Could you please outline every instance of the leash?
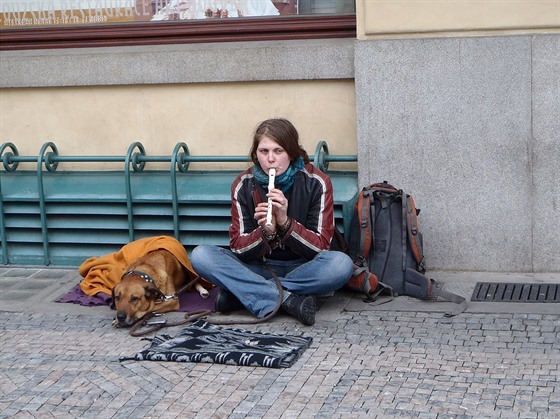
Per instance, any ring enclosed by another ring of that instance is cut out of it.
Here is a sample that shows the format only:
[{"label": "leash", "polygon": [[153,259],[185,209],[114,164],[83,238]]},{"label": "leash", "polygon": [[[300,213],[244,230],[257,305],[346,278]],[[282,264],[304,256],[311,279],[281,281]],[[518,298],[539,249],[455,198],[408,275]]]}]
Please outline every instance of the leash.
[{"label": "leash", "polygon": [[185,313],[184,319],[176,322],[170,322],[166,319],[158,320],[149,320],[155,317],[163,316],[163,314],[153,312],[149,312],[132,325],[129,334],[134,337],[140,337],[157,331],[165,327],[173,327],[193,322],[210,314],[211,310],[202,310],[198,311]]},{"label": "leash", "polygon": [[274,317],[278,313],[280,308],[283,301],[283,290],[282,285],[278,277],[274,271],[270,267],[266,262],[263,262],[268,271],[272,274],[273,279],[274,279],[279,293],[276,305],[272,312],[268,314],[262,318],[255,318],[247,320],[226,320],[224,319],[220,321],[210,320],[208,322],[213,324],[220,325],[251,324],[259,324],[267,321]]},{"label": "leash", "polygon": [[[202,310],[185,314],[185,319],[181,321],[171,323],[166,320],[168,319],[155,320],[151,320],[152,318],[161,316],[164,314],[153,311],[147,313],[135,322],[132,326],[129,333],[131,336],[138,337],[154,332],[164,327],[169,327],[176,326],[192,322],[209,314],[211,310]],[[177,290],[172,294],[168,296],[166,295],[158,289],[160,300],[165,301],[173,299],[177,299],[179,294],[195,284],[200,278],[197,274],[197,277]],[[133,274],[136,274],[146,281],[155,284],[152,278],[148,275],[139,271],[129,271],[122,276]]]},{"label": "leash", "polygon": [[[204,318],[212,314],[212,310],[199,310],[201,311],[186,312],[183,319],[175,322],[170,322],[166,319],[156,320],[150,320],[156,317],[162,316],[163,314],[152,312],[147,313],[132,325],[129,334],[134,337],[140,337],[157,331],[166,327],[172,327],[194,322],[199,319]],[[281,282],[275,272],[271,269],[269,265],[264,262],[265,266],[272,275],[278,289],[279,293],[278,299],[275,307],[272,312],[261,318],[255,318],[247,320],[215,319],[205,319],[209,323],[219,325],[257,324],[265,322],[274,317],[278,312],[283,301],[283,290]],[[196,278],[182,287],[170,296],[166,296],[161,293],[164,299],[171,299],[178,298],[179,294],[190,287],[201,278],[197,274]]]}]

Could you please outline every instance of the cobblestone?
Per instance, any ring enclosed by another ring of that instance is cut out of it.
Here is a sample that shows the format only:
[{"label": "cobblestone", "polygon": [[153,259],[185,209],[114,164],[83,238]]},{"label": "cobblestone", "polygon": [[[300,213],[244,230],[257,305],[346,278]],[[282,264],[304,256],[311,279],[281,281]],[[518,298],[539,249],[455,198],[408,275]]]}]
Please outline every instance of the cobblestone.
[{"label": "cobblestone", "polygon": [[[407,417],[412,418],[560,418],[560,311],[548,309],[540,312],[467,312],[452,318],[443,317],[442,311],[353,309],[323,316],[319,311],[317,324],[305,328],[289,317],[279,316],[269,323],[243,326],[251,330],[312,336],[313,342],[293,367],[286,369],[274,369],[207,364],[119,361],[120,356],[133,354],[149,345],[148,341],[131,337],[126,329],[116,329],[111,326],[112,313],[109,308],[92,308],[53,303],[39,304],[25,311],[0,300],[0,418],[31,418],[140,418],[365,418]],[[19,268],[2,280],[13,288],[13,280],[30,277],[37,281],[58,280],[66,271],[29,274],[31,270]],[[34,285],[26,288],[29,293],[38,292]],[[164,330],[172,336],[179,328]],[[327,304],[321,311],[330,309]]]}]

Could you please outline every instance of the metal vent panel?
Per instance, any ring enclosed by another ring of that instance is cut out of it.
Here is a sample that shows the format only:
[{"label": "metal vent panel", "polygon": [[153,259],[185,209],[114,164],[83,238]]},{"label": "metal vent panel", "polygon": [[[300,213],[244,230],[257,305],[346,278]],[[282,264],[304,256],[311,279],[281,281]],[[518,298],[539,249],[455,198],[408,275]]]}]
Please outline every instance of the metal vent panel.
[{"label": "metal vent panel", "polygon": [[477,282],[470,301],[491,302],[542,303],[560,303],[560,284],[532,283],[507,283],[485,282]]},{"label": "metal vent panel", "polygon": [[[230,245],[228,233],[231,207],[230,186],[236,172],[216,172],[177,174],[177,196],[172,195],[169,173],[159,172],[146,172],[131,175],[131,193],[128,197],[125,188],[125,175],[121,172],[72,172],[43,174],[44,191],[39,194],[37,174],[33,172],[15,172],[1,175],[0,212],[0,262],[4,264],[54,265],[77,266],[90,257],[111,253],[133,240],[156,235],[177,236],[189,252],[198,244]],[[357,192],[357,173],[333,173],[331,177],[335,190],[335,219],[340,231],[347,231]]]}]

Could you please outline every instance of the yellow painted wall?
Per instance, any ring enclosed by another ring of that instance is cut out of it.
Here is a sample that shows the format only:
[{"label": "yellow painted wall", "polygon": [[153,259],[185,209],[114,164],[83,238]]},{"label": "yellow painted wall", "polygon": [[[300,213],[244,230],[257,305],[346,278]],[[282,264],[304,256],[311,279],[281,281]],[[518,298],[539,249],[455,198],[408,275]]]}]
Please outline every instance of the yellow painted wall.
[{"label": "yellow painted wall", "polygon": [[[42,144],[48,141],[54,142],[61,156],[84,155],[125,155],[128,147],[134,140],[144,144],[147,155],[171,155],[174,145],[182,141],[187,144],[191,155],[247,155],[252,139],[252,133],[259,121],[272,117],[286,117],[292,121],[300,133],[301,142],[312,158],[318,140],[326,140],[331,154],[356,154],[355,97],[353,80],[309,81],[130,86],[9,89],[0,90],[0,142],[13,142],[22,156],[37,156]],[[356,169],[355,163],[340,163],[329,168]],[[211,166],[236,169],[247,164],[210,164]],[[74,165],[62,163],[57,170],[74,169]],[[160,163],[148,163],[147,168],[161,168]],[[35,167],[28,163],[21,165],[19,169]],[[209,166],[192,164],[191,168],[205,168]],[[106,164],[104,168],[114,168],[114,165]],[[81,163],[80,168],[90,167]]]},{"label": "yellow painted wall", "polygon": [[439,34],[454,34],[465,31],[486,33],[491,32],[548,32],[560,30],[560,0],[394,0],[357,0],[358,39],[365,39],[382,36],[421,36]]}]

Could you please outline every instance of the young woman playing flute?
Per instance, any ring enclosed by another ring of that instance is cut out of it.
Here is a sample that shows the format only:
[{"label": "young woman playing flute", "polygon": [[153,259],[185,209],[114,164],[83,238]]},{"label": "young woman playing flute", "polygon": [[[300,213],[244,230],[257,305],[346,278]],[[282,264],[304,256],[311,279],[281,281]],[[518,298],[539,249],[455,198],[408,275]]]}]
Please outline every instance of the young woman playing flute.
[{"label": "young woman playing flute", "polygon": [[[283,288],[281,310],[306,325],[315,324],[316,302],[315,297],[328,295],[340,288],[347,282],[353,271],[353,263],[347,255],[341,252],[329,250],[334,228],[333,188],[330,177],[310,164],[307,152],[300,146],[298,132],[288,119],[271,119],[261,122],[255,132],[250,153],[254,165],[239,175],[232,184],[231,193],[232,202],[229,249],[208,245],[201,245],[195,248],[191,255],[191,263],[197,273],[220,288],[216,301],[216,311],[223,312],[233,311],[244,307],[260,319],[275,310],[280,292],[269,269],[274,271]],[[268,190],[270,169],[275,169],[275,187]],[[270,223],[266,223],[269,204],[269,200],[272,205]]]}]

